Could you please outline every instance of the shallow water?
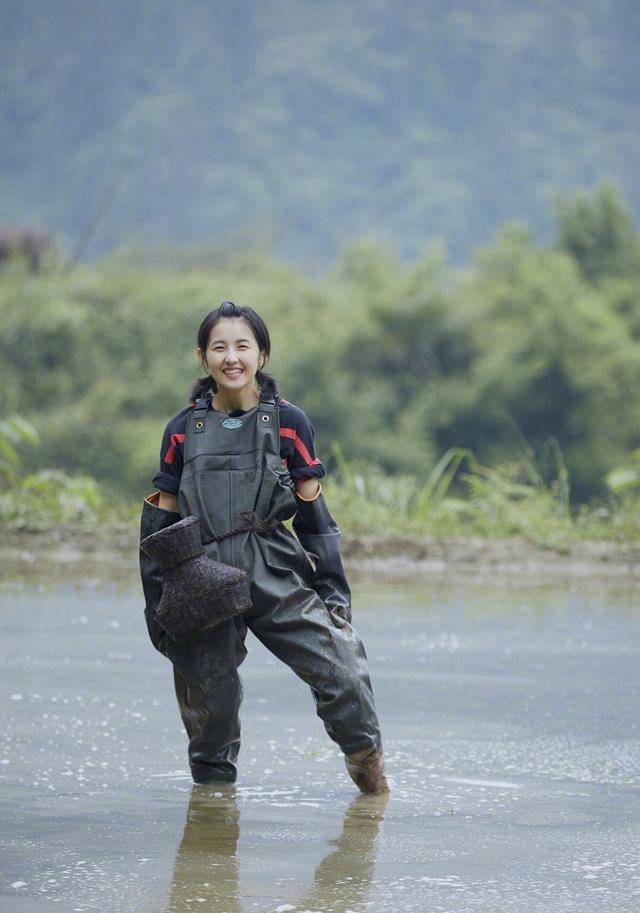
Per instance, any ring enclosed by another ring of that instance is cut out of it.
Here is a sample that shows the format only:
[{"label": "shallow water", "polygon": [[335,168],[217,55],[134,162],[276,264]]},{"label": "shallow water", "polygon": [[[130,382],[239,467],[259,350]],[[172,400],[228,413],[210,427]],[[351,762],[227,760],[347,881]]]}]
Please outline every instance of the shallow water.
[{"label": "shallow water", "polygon": [[173,697],[170,666],[147,642],[139,593],[133,582],[107,586],[97,581],[78,584],[5,583],[0,595],[0,702],[4,723],[0,735],[0,797],[2,801],[2,853],[0,859],[0,909],[5,913],[44,913],[49,910],[154,913],[201,910],[223,913],[261,911],[473,913],[635,912],[640,906],[640,687],[638,681],[640,618],[633,593],[613,590],[508,590],[473,584],[359,587],[355,593],[355,618],[368,650],[394,789],[389,800],[358,797],[314,712],[308,689],[248,635],[240,776],[235,788],[192,787],[186,762],[186,742]]}]

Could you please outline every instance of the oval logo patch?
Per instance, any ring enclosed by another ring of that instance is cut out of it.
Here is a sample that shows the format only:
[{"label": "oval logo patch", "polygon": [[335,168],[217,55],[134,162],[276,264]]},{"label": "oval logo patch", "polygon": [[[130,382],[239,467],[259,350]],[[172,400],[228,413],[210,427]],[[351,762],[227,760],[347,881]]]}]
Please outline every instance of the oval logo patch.
[{"label": "oval logo patch", "polygon": [[240,419],[236,418],[226,418],[222,423],[222,427],[229,429],[236,429],[241,427],[243,423]]}]

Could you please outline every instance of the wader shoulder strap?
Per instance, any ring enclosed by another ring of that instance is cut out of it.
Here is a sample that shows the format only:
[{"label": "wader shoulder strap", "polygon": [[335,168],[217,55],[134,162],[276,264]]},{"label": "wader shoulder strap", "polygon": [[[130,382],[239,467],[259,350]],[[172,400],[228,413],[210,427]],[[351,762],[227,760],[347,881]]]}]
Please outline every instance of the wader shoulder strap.
[{"label": "wader shoulder strap", "polygon": [[194,449],[194,443],[199,440],[193,436],[201,434],[206,430],[207,418],[209,411],[210,398],[204,397],[196,400],[193,409],[187,418],[185,433],[184,452],[184,458],[185,464],[193,456]]},{"label": "wader shoulder strap", "polygon": [[206,425],[207,415],[209,411],[209,405],[210,401],[208,397],[204,397],[196,400],[193,410],[188,420],[187,432],[192,434],[204,432]]},{"label": "wader shoulder strap", "polygon": [[256,419],[257,423],[256,431],[259,439],[262,443],[263,449],[265,449],[265,445],[270,444],[266,449],[279,453],[279,411],[276,401],[260,400]]}]

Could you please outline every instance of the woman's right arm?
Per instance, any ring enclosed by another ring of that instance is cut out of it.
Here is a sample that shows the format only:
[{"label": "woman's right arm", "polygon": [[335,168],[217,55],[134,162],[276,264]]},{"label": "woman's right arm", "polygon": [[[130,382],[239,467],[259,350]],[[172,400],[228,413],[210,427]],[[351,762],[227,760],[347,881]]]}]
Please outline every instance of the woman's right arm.
[{"label": "woman's right arm", "polygon": [[164,431],[160,452],[160,461],[158,470],[153,478],[153,485],[158,493],[158,500],[153,503],[162,510],[179,513],[178,495],[183,466],[183,450],[186,433],[186,426],[190,407],[187,407],[170,420]]},{"label": "woman's right arm", "polygon": [[161,491],[160,490],[158,505],[161,509],[173,512],[179,512],[178,499],[176,495]]}]

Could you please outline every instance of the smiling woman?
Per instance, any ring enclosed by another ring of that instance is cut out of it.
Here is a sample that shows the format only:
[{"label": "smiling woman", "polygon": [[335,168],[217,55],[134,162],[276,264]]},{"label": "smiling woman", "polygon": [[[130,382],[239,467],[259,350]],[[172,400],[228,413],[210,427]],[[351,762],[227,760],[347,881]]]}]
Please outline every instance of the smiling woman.
[{"label": "smiling woman", "polygon": [[[163,588],[159,568],[142,560],[147,622],[153,644],[172,661],[178,702],[188,737],[191,772],[196,782],[235,781],[240,739],[239,711],[242,692],[238,669],[246,654],[245,637],[248,628],[309,685],[328,734],[344,751],[348,773],[363,792],[386,792],[381,739],[363,643],[351,625],[350,592],[340,557],[339,531],[323,499],[320,482],[325,470],[315,453],[313,427],[302,410],[280,397],[274,379],[262,370],[271,352],[267,325],[253,309],[226,302],[206,316],[198,330],[196,354],[207,374],[192,389],[191,403],[168,423],[163,440],[160,468],[154,479],[158,491],[144,501],[142,535],[149,536],[189,516],[197,516],[207,557],[245,570],[250,576],[252,608],[207,630],[207,634],[186,642],[173,640],[154,617]],[[292,517],[296,539],[281,522]]]}]

